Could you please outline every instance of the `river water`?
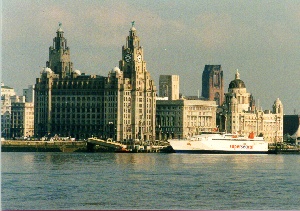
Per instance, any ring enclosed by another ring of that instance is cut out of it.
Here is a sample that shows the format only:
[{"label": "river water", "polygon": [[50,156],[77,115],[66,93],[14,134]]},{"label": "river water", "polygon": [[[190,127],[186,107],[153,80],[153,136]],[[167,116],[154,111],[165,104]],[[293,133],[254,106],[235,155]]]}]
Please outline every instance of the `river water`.
[{"label": "river water", "polygon": [[3,210],[14,209],[52,209],[88,209],[92,210],[111,209],[170,209],[175,210],[189,209],[206,210],[210,209],[217,210],[244,210],[248,209],[255,210],[263,210],[267,209],[278,210],[300,210],[300,155],[218,155],[146,153],[127,154],[109,153],[44,153],[1,152],[2,171],[1,192],[1,205]]}]

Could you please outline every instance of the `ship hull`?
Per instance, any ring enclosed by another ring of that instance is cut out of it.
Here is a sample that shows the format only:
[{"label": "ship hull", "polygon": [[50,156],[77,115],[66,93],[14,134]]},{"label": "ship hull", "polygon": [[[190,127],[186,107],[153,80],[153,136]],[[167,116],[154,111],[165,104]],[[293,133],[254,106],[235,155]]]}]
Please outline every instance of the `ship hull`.
[{"label": "ship hull", "polygon": [[267,151],[232,151],[216,150],[174,150],[176,154],[177,153],[194,154],[271,154]]},{"label": "ship hull", "polygon": [[252,138],[252,139],[244,137],[237,137],[228,135],[214,134],[205,134],[201,135],[195,136],[190,139],[180,140],[172,139],[174,140],[168,140],[173,149],[177,153],[183,153],[204,154],[268,154],[268,143],[261,138]]}]

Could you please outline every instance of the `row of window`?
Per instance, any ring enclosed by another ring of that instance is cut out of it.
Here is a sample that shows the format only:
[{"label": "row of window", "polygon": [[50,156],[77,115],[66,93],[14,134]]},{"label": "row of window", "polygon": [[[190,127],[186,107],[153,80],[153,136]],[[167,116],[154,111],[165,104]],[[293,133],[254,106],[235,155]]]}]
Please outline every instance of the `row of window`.
[{"label": "row of window", "polygon": [[[197,110],[204,111],[212,111],[213,108],[209,106],[187,106],[183,107],[184,110],[189,110],[193,111]],[[158,112],[160,110],[167,110],[165,111],[170,110],[182,110],[182,107],[183,106],[165,106],[159,105],[157,108]]]},{"label": "row of window", "polygon": [[68,112],[77,113],[101,113],[101,108],[61,108],[57,107],[59,108],[53,108],[52,112],[55,113],[70,113]]},{"label": "row of window", "polygon": [[[92,95],[96,96],[94,95],[100,96],[98,95],[103,96],[103,91],[101,90],[87,91],[83,91],[81,90],[83,89],[79,89],[82,91],[76,91],[77,90],[72,91],[68,90],[53,90],[52,92],[53,98],[56,96],[63,95],[68,96],[72,96],[72,95],[76,96],[80,95],[84,96],[89,95],[94,96]],[[38,94],[42,95],[44,94],[40,93]]]},{"label": "row of window", "polygon": [[56,119],[58,120],[62,118],[63,119],[67,119],[65,120],[72,119],[76,119],[74,118],[81,119],[95,119],[95,118],[99,119],[104,117],[98,113],[91,114],[87,113],[83,113],[81,114],[55,114],[57,115],[53,114],[52,115],[52,119]]}]

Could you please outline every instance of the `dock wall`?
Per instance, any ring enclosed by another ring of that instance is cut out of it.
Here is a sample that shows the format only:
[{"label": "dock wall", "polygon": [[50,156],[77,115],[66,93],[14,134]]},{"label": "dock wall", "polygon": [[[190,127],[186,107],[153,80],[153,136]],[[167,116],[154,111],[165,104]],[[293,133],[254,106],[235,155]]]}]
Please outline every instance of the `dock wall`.
[{"label": "dock wall", "polygon": [[29,141],[22,141],[8,140],[4,140],[6,141],[1,141],[1,151],[4,152],[86,152],[87,150],[87,146],[86,142],[82,141]]}]

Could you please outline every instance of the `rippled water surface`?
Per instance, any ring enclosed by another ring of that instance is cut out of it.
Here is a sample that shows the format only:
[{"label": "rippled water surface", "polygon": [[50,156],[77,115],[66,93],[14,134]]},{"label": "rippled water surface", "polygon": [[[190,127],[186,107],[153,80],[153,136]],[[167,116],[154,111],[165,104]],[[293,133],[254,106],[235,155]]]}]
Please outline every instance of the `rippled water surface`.
[{"label": "rippled water surface", "polygon": [[256,210],[260,209],[285,210],[289,209],[300,210],[299,198],[300,188],[300,155],[210,155],[180,154],[146,153],[132,154],[98,153],[26,153],[1,152],[1,158],[2,167],[1,196],[2,209],[91,209],[95,210],[106,209],[199,209],[203,210],[212,209],[236,209],[243,210],[247,209]]}]

